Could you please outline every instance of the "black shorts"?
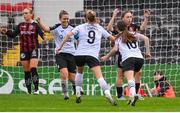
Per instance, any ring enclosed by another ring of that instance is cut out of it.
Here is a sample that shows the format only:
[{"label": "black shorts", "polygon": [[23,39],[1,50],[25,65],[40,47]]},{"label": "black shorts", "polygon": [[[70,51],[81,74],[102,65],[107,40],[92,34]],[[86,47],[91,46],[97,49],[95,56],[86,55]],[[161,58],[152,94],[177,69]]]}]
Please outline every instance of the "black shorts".
[{"label": "black shorts", "polygon": [[133,70],[135,72],[139,72],[141,69],[144,63],[144,59],[140,58],[136,58],[133,57],[129,58],[122,62],[122,67],[123,73],[124,71]]},{"label": "black shorts", "polygon": [[118,55],[117,58],[118,56],[117,60],[117,64],[118,68],[122,68],[122,56],[118,51]]},{"label": "black shorts", "polygon": [[91,56],[75,56],[76,65],[79,67],[81,67],[85,65],[86,64],[90,67],[88,68],[96,67],[94,66],[99,66],[100,65],[99,60]]},{"label": "black shorts", "polygon": [[29,59],[35,58],[39,59],[40,53],[39,49],[34,49],[33,51],[29,52],[20,51],[20,60],[22,61],[27,60],[31,60]]},{"label": "black shorts", "polygon": [[56,63],[57,64],[59,69],[66,68],[67,68],[70,73],[76,73],[76,67],[75,60],[73,55],[68,53],[59,53],[61,54],[57,54],[55,55]]}]

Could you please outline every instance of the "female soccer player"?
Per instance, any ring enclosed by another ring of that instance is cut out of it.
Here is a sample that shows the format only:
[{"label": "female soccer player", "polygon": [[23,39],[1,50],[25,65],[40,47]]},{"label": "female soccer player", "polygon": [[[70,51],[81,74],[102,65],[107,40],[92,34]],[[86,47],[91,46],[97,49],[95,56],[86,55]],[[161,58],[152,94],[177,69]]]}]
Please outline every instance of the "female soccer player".
[{"label": "female soccer player", "polygon": [[27,8],[23,10],[23,15],[25,22],[23,22],[19,24],[18,25],[14,31],[8,30],[6,29],[8,28],[2,28],[1,31],[2,33],[7,35],[8,37],[15,38],[19,33],[20,39],[20,54],[21,64],[22,64],[25,76],[25,83],[29,94],[31,94],[31,76],[32,74],[32,78],[35,88],[34,94],[39,94],[38,86],[39,82],[39,78],[37,70],[39,54],[39,49],[38,51],[39,46],[38,39],[38,34],[40,35],[43,40],[44,34],[41,30],[37,23],[34,22],[33,19],[34,16],[33,11],[31,8]]},{"label": "female soccer player", "polygon": [[79,37],[79,43],[77,49],[75,53],[75,58],[77,66],[78,66],[75,80],[76,86],[76,103],[80,103],[81,101],[81,96],[80,91],[82,86],[83,80],[83,75],[84,65],[87,64],[92,71],[96,78],[106,97],[111,103],[112,105],[116,105],[116,103],[113,99],[110,93],[110,90],[106,82],[103,77],[100,66],[99,60],[98,60],[100,48],[101,40],[102,37],[107,38],[111,38],[109,39],[114,40],[114,37],[108,33],[105,29],[98,24],[97,25],[96,18],[96,14],[94,11],[90,10],[89,9],[86,13],[86,18],[87,22],[76,27],[70,32],[66,35],[65,39],[63,40],[59,50],[61,50],[65,43],[66,42],[70,39],[70,37],[74,35],[78,35]]},{"label": "female soccer player", "polygon": [[[71,38],[67,41],[59,54],[57,52],[55,58],[56,58],[56,62],[58,66],[60,74],[61,81],[62,91],[64,94],[64,100],[65,100],[69,99],[68,90],[68,79],[72,82],[74,91],[75,94],[75,80],[76,66],[74,56],[75,50],[74,41],[75,41],[73,37],[75,36],[71,36]],[[72,31],[73,28],[74,27],[69,24],[69,15],[67,11],[63,10],[61,10],[59,14],[59,17],[60,23],[53,26],[54,27],[49,27],[43,24],[40,20],[40,18],[37,18],[37,20],[40,26],[44,31],[48,32],[52,31],[52,34],[53,32],[56,48],[56,49],[60,47],[61,42],[68,32]]]},{"label": "female soccer player", "polygon": [[[118,67],[117,72],[116,87],[118,100],[126,100],[123,95],[123,90],[122,86],[123,78],[124,77],[122,71],[122,64],[121,66],[122,60],[121,55],[122,54],[118,53],[118,61],[117,59],[118,65],[117,65]],[[145,27],[146,28],[148,21],[148,20],[150,16],[150,12],[147,10],[145,10],[144,13],[144,20],[141,25],[140,27],[135,24],[132,24],[132,20],[131,18],[129,22],[127,22],[128,27],[129,25],[129,30],[132,31],[141,30],[139,31],[144,31]],[[111,19],[109,23],[108,22],[107,30],[113,33],[113,35],[117,35],[118,33],[117,28],[116,30],[114,26],[113,28],[114,21],[116,17],[119,12],[119,9],[116,8],[113,12],[112,18]],[[137,94],[139,89],[140,83],[141,75],[141,71],[137,73],[135,77],[136,77],[136,92]],[[128,18],[127,17],[128,13],[132,13],[131,14],[133,13],[129,11],[124,11],[126,12],[122,13],[122,17],[120,18],[124,21],[127,21]],[[132,17],[133,19],[133,16]],[[103,58],[102,59],[103,61]]]},{"label": "female soccer player", "polygon": [[112,56],[118,49],[122,56],[122,70],[124,74],[125,77],[127,78],[129,90],[130,90],[129,103],[130,104],[133,106],[135,106],[135,102],[137,101],[138,97],[136,94],[135,87],[135,81],[134,75],[136,75],[136,73],[140,71],[143,65],[144,61],[143,57],[140,50],[138,46],[138,41],[140,40],[144,40],[146,49],[146,53],[145,54],[147,58],[151,56],[150,53],[149,45],[149,41],[148,37],[145,36],[136,32],[129,32],[127,24],[124,23],[124,21],[120,21],[119,23],[118,21],[117,27],[119,31],[123,31],[117,37],[115,44],[115,45],[111,51],[105,56],[104,55],[103,60],[107,61],[106,60],[111,56]]}]

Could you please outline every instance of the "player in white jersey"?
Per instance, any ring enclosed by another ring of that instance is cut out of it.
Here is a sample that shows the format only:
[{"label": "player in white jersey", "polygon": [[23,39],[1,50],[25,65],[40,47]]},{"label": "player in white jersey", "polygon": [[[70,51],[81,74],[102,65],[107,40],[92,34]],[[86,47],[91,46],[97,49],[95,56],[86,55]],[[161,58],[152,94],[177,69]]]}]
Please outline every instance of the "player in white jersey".
[{"label": "player in white jersey", "polygon": [[64,44],[70,37],[74,35],[78,35],[79,39],[78,38],[79,42],[77,49],[75,53],[75,58],[77,66],[78,66],[77,71],[78,71],[76,75],[75,81],[76,85],[76,103],[80,103],[81,101],[81,97],[80,90],[82,86],[83,80],[83,75],[84,65],[87,64],[92,71],[96,78],[106,97],[111,103],[113,106],[117,104],[116,103],[113,99],[110,93],[110,90],[106,82],[103,77],[100,66],[99,60],[98,60],[100,48],[101,40],[102,37],[107,38],[111,38],[109,39],[114,40],[114,37],[108,33],[105,29],[98,24],[97,25],[96,18],[96,14],[94,11],[90,10],[89,9],[86,13],[85,18],[86,16],[87,23],[82,24],[76,27],[71,31],[73,32],[69,32],[65,38],[62,42],[60,49],[61,50]]},{"label": "player in white jersey", "polygon": [[[132,17],[132,12],[128,10],[129,11],[124,11],[122,14],[121,19],[126,22],[127,25],[129,30],[132,31],[144,31],[147,25],[149,17],[150,17],[150,11],[146,10],[144,12],[144,20],[140,26],[136,25],[137,24],[132,24],[132,20],[133,16]],[[123,95],[123,91],[122,84],[124,76],[123,77],[122,66],[122,57],[120,53],[118,53],[118,57],[117,64],[118,64],[116,83],[116,87],[118,100],[126,100]],[[115,19],[115,18],[119,12],[119,9],[116,8],[113,12],[112,18],[111,19],[109,23],[108,22],[107,30],[111,32],[112,32],[113,35],[117,35],[118,33],[118,31],[115,25],[113,28],[113,26]],[[136,92],[137,94],[140,86],[141,73],[141,69],[137,74],[136,72],[135,79],[136,88]],[[144,99],[140,96],[139,94],[140,99]],[[103,61],[103,56],[102,59]]]},{"label": "player in white jersey", "polygon": [[[60,72],[61,78],[60,76],[61,80],[62,91],[64,94],[64,100],[65,100],[69,99],[68,90],[68,79],[71,81],[73,86],[74,92],[75,94],[75,80],[76,66],[74,57],[75,49],[74,41],[74,36],[70,36],[72,37],[66,42],[61,50],[61,52],[60,54],[56,53],[55,59],[56,57],[56,62],[58,66]],[[60,23],[53,26],[54,27],[49,27],[43,24],[40,20],[40,18],[37,19],[38,22],[41,27],[44,31],[48,32],[52,31],[53,35],[54,35],[54,39],[56,47],[56,49],[60,47],[61,42],[68,32],[72,31],[73,27],[74,26],[69,25],[69,15],[67,11],[61,10],[59,15]]]},{"label": "player in white jersey", "polygon": [[113,55],[118,49],[122,56],[122,70],[124,74],[125,77],[127,78],[129,90],[130,90],[129,103],[130,104],[133,106],[135,106],[135,102],[137,101],[138,97],[136,94],[135,87],[135,81],[134,75],[141,70],[142,67],[144,63],[144,59],[138,46],[138,41],[140,40],[144,40],[146,49],[146,51],[145,55],[148,59],[151,55],[150,54],[149,43],[149,38],[139,33],[135,32],[129,32],[126,24],[122,21],[119,21],[117,25],[119,31],[123,31],[117,37],[116,42],[115,40],[115,45],[111,51],[105,56],[103,58],[104,61],[108,59],[109,59],[109,57]]}]

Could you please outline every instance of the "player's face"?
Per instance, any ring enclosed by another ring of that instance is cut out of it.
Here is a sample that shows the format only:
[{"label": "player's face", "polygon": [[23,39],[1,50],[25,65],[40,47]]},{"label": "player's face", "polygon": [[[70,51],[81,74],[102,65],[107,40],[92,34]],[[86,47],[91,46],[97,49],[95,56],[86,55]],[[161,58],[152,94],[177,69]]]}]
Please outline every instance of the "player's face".
[{"label": "player's face", "polygon": [[31,20],[33,16],[28,9],[24,9],[23,14],[24,20],[27,21]]},{"label": "player's face", "polygon": [[132,22],[132,15],[129,11],[128,13],[126,13],[122,19],[123,22],[124,20],[124,22],[128,27]]},{"label": "player's face", "polygon": [[61,23],[63,26],[67,26],[69,22],[69,15],[62,15],[62,17],[60,19]]}]

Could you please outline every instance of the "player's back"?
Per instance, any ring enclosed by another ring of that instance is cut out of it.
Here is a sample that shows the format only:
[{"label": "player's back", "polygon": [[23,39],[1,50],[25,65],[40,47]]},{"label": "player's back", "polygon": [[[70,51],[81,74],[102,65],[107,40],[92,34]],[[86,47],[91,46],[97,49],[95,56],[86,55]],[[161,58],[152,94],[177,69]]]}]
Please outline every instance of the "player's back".
[{"label": "player's back", "polygon": [[139,33],[137,33],[133,36],[138,39],[136,41],[134,41],[126,43],[122,42],[122,38],[120,38],[116,40],[116,44],[118,44],[119,48],[120,53],[121,51],[122,57],[122,61],[126,60],[127,58],[134,57],[139,58],[143,58],[143,57],[138,45],[138,40]]},{"label": "player's back", "polygon": [[76,27],[73,31],[74,34],[78,34],[79,38],[79,42],[75,55],[78,56],[83,55],[94,56],[92,57],[98,58],[98,56],[100,49],[101,39],[102,37],[106,38],[110,36],[110,34],[102,27],[98,24],[90,24],[87,23],[80,25]]}]

